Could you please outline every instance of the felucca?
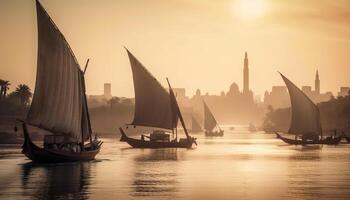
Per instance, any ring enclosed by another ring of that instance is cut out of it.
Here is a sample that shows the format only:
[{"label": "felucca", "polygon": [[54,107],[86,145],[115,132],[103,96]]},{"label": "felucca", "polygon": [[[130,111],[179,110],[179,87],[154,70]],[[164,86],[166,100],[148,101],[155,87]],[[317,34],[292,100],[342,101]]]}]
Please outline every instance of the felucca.
[{"label": "felucca", "polygon": [[[147,127],[153,129],[153,131],[148,137],[147,133],[141,135],[141,139],[136,139],[128,137],[122,128],[119,128],[121,135],[121,141],[125,141],[134,148],[191,148],[193,143],[196,143],[196,138],[191,137],[188,132],[178,105],[173,91],[168,80],[169,90],[169,94],[165,89],[141,63],[136,58],[130,51],[126,49],[127,51],[131,66],[133,75],[135,95],[135,108],[134,119],[130,125],[134,126]],[[178,118],[180,121],[186,136],[186,138],[180,138],[178,141],[177,132],[177,128]],[[172,132],[173,139],[170,139],[170,134],[165,132]]]},{"label": "felucca", "polygon": [[308,98],[306,94],[301,91],[298,87],[283,75],[280,73],[288,89],[290,97],[291,103],[291,108],[292,114],[290,127],[288,131],[289,134],[293,134],[295,137],[294,139],[290,139],[282,136],[276,132],[276,136],[286,143],[289,144],[299,145],[316,144],[326,144],[335,145],[340,143],[342,136],[335,137],[331,137],[323,138],[323,134],[321,125],[319,108]]},{"label": "felucca", "polygon": [[[85,161],[94,159],[99,150],[102,143],[96,139],[92,141],[92,132],[86,98],[85,89],[84,73],[81,69],[69,45],[62,34],[39,2],[36,1],[38,32],[38,43],[37,72],[35,89],[33,98],[30,109],[25,120],[18,120],[22,122],[24,137],[24,143],[22,147],[22,153],[35,162],[60,162]],[[43,149],[32,142],[26,124],[48,131],[53,134],[44,137]],[[86,145],[83,143],[88,140],[91,142]]]},{"label": "felucca", "polygon": [[[207,105],[203,99],[204,111],[204,123],[205,135],[208,136],[221,136],[221,138],[224,134],[224,131],[221,129],[214,116]],[[214,131],[214,130],[217,126],[218,130]]]}]

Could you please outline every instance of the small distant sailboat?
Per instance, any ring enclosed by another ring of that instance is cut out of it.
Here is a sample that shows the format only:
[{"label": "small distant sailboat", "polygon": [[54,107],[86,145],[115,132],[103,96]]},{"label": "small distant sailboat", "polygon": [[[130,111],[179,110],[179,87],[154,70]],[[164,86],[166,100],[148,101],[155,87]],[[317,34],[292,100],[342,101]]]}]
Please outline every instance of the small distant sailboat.
[{"label": "small distant sailboat", "polygon": [[[175,96],[168,80],[169,90],[169,94],[165,89],[141,63],[136,58],[130,51],[126,49],[128,54],[132,70],[134,83],[135,95],[135,106],[134,121],[129,125],[153,128],[155,130],[149,136],[142,134],[140,139],[136,139],[128,137],[122,128],[119,128],[121,135],[120,141],[124,141],[135,148],[191,148],[194,142],[197,146],[196,138],[190,136],[187,130]],[[179,119],[187,138],[180,138],[178,141],[177,134],[177,127],[178,119]],[[170,134],[166,134],[166,132],[173,132],[172,136],[177,135],[171,141]]]},{"label": "small distant sailboat", "polygon": [[191,132],[195,133],[202,132],[203,131],[200,125],[194,117],[193,115],[192,118],[192,125]]},{"label": "small distant sailboat", "polygon": [[[343,129],[342,134],[343,137],[347,143],[350,143],[350,136],[347,135]],[[336,132],[336,131],[335,130],[335,132]]]},{"label": "small distant sailboat", "polygon": [[[26,120],[17,120],[22,122],[24,137],[24,143],[22,147],[22,153],[35,162],[61,162],[84,161],[92,160],[99,153],[102,142],[98,141],[97,138],[93,141],[90,121],[85,92],[85,86],[84,73],[81,69],[69,45],[62,34],[39,2],[36,2],[38,29],[38,54],[36,84],[32,103],[29,111]],[[27,129],[28,124],[53,133],[44,137],[44,148],[40,147],[33,143]],[[90,144],[84,145],[86,140],[90,140]]]},{"label": "small distant sailboat", "polygon": [[[291,139],[283,137],[277,132],[275,132],[277,137],[283,141],[288,144],[298,145],[317,144],[324,144],[335,145],[340,143],[342,136],[334,137],[328,137],[324,139],[323,136],[320,118],[319,108],[294,84],[288,79],[280,73],[288,89],[290,97],[291,102],[292,116],[291,124],[288,133],[295,135],[295,139]],[[297,138],[301,136],[301,139]]]},{"label": "small distant sailboat", "polygon": [[[221,136],[221,138],[224,134],[224,132],[220,127],[212,113],[207,105],[203,99],[204,111],[204,123],[205,135],[208,136]],[[217,126],[218,130],[216,131],[214,131],[214,127],[215,129]]]}]

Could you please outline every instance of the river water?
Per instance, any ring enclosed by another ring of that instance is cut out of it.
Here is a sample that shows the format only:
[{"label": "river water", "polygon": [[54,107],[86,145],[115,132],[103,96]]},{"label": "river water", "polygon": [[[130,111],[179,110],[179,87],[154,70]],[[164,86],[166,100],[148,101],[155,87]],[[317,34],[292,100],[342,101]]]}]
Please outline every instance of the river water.
[{"label": "river water", "polygon": [[191,149],[132,149],[125,143],[119,142],[117,138],[104,139],[103,148],[95,161],[90,162],[49,165],[37,165],[33,164],[21,154],[19,147],[0,146],[0,199],[116,199],[233,199],[350,199],[350,145],[344,144],[336,146],[314,146],[300,147],[285,145],[273,135],[258,133],[252,133],[242,130],[231,131],[226,130],[224,138],[206,138],[201,134],[195,135],[198,139],[198,147]]}]

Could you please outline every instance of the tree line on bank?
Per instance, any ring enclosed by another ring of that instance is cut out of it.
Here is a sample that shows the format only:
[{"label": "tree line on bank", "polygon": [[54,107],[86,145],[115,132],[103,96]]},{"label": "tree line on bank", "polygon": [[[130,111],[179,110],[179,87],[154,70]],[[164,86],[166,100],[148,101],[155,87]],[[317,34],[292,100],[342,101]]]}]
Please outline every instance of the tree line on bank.
[{"label": "tree line on bank", "polygon": [[10,88],[10,82],[2,79],[0,79],[0,114],[5,115],[25,115],[29,107],[32,96],[33,95],[30,88],[26,85],[24,84],[19,84],[15,89],[13,92],[9,93],[8,92]]},{"label": "tree line on bank", "polygon": [[[92,124],[95,131],[101,132],[110,132],[115,130],[119,126],[128,122],[132,119],[134,107],[134,103],[129,99],[125,99],[114,97],[107,101],[107,105],[93,108],[89,108],[91,119]],[[7,116],[16,116],[20,118],[25,116],[28,112],[33,94],[31,90],[28,85],[23,84],[19,84],[11,93],[10,90],[11,83],[6,80],[0,79],[0,115]]]},{"label": "tree line on bank", "polygon": [[[107,101],[107,105],[103,105],[93,108],[89,108],[91,122],[94,130],[99,133],[116,133],[119,127],[131,122],[134,112],[134,102],[130,99],[126,99],[117,97],[113,97]],[[89,101],[93,104],[92,100],[87,100],[89,105]]]}]

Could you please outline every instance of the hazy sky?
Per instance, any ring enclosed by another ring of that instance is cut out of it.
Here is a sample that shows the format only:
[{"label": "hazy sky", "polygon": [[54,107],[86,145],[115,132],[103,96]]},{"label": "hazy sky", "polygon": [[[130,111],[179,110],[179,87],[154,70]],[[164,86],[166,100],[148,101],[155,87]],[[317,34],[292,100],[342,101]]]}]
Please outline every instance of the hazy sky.
[{"label": "hazy sky", "polygon": [[[251,88],[255,93],[262,94],[266,90],[271,90],[271,85],[284,85],[276,70],[281,71],[299,86],[314,84],[315,70],[319,69],[321,81],[321,91],[337,92],[340,86],[350,86],[350,1],[346,0],[193,0],[40,0],[70,44],[82,68],[89,57],[90,63],[86,77],[88,94],[102,94],[104,82],[112,83],[112,95],[134,97],[132,76],[127,54],[123,48],[124,45],[166,86],[165,78],[169,77],[173,87],[185,87],[188,95],[192,95],[198,87],[203,93],[218,94],[222,91],[227,91],[232,82],[236,82],[242,90],[242,77],[244,51],[248,51],[250,66]],[[13,87],[21,82],[33,87],[35,82],[37,45],[37,33],[35,0],[0,0],[0,78],[11,81]]]}]

